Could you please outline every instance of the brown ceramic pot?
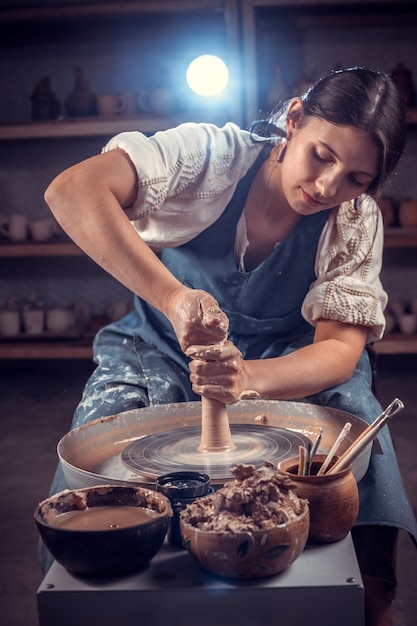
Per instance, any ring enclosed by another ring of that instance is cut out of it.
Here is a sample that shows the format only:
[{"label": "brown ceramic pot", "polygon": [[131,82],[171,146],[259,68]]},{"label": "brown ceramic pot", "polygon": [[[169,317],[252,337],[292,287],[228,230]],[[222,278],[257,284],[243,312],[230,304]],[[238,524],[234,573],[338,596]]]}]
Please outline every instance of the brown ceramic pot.
[{"label": "brown ceramic pot", "polygon": [[380,209],[382,214],[385,229],[394,225],[396,216],[395,215],[394,205],[392,201],[388,198],[381,198],[378,203]]},{"label": "brown ceramic pot", "polygon": [[[327,455],[315,455],[309,476],[301,476],[297,475],[298,465],[298,458],[291,458],[281,461],[278,467],[283,473],[288,474],[297,487],[296,491],[299,496],[308,500],[310,511],[310,527],[308,539],[308,543],[331,543],[339,541],[346,537],[355,523],[359,508],[359,496],[357,484],[350,467],[330,475],[316,476]],[[336,462],[336,457],[330,466]]]},{"label": "brown ceramic pot", "polygon": [[417,228],[417,200],[405,200],[400,203],[399,210],[399,220],[402,227],[407,228]]}]

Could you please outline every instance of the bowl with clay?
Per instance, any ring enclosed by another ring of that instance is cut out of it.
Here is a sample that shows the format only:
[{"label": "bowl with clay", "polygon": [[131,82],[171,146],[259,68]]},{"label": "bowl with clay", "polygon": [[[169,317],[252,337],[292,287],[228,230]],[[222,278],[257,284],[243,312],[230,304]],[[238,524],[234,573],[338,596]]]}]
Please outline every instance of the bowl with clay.
[{"label": "bowl with clay", "polygon": [[169,499],[163,494],[150,489],[136,486],[113,485],[109,484],[71,490],[65,490],[42,501],[35,510],[34,517],[41,538],[57,562],[70,572],[77,575],[99,577],[124,575],[144,568],[161,548],[170,524],[173,512]]},{"label": "bowl with clay", "polygon": [[230,470],[235,478],[212,494],[197,500],[180,513],[180,526],[184,546],[192,556],[205,569],[221,577],[236,579],[260,578],[275,575],[289,567],[298,557],[304,549],[309,531],[309,509],[307,500],[298,497],[295,491],[295,485],[271,463],[267,462],[258,469],[251,465],[238,465]]}]

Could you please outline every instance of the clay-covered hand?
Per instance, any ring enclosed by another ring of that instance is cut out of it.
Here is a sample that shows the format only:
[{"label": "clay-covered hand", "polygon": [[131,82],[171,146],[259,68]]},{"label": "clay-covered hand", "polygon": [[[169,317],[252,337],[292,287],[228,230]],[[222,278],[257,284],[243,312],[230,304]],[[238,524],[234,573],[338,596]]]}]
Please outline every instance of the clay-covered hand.
[{"label": "clay-covered hand", "polygon": [[231,341],[223,341],[212,345],[194,345],[189,347],[185,354],[192,359],[189,365],[191,374],[190,378],[194,392],[205,397],[214,399],[224,404],[232,404],[244,398],[255,398],[260,396],[256,391],[248,389],[248,383],[244,360],[240,352]]},{"label": "clay-covered hand", "polygon": [[208,293],[204,291],[185,288],[177,293],[170,303],[170,308],[169,319],[173,327],[181,348],[185,353],[189,346],[196,345],[210,345],[223,340],[227,337],[229,322],[227,316],[220,308],[216,300]]}]

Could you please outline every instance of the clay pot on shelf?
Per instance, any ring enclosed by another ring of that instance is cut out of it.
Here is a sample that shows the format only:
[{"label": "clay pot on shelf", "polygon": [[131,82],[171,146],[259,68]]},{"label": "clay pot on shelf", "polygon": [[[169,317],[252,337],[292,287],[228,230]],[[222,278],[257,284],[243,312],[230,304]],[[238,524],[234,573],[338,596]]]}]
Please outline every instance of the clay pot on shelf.
[{"label": "clay pot on shelf", "polygon": [[396,217],[395,214],[394,205],[391,199],[384,197],[379,200],[378,203],[383,219],[384,227],[387,228],[391,227],[395,222]]},{"label": "clay pot on shelf", "polygon": [[406,106],[411,107],[415,105],[416,101],[416,93],[413,82],[412,74],[411,70],[407,68],[403,62],[399,62],[395,68],[391,72],[391,76],[393,81],[404,98],[404,102]]},{"label": "clay pot on shelf", "polygon": [[40,335],[44,330],[45,316],[45,312],[43,308],[33,308],[29,306],[25,307],[22,313],[23,326],[24,332],[28,335]]},{"label": "clay pot on shelf", "polygon": [[400,203],[399,208],[399,221],[402,227],[407,228],[417,228],[417,200],[405,200]]},{"label": "clay pot on shelf", "polygon": [[15,309],[4,309],[0,311],[0,336],[5,337],[11,337],[16,336],[20,333],[21,327],[21,314],[19,310]]},{"label": "clay pot on shelf", "polygon": [[28,219],[25,215],[15,214],[13,215],[0,217],[0,235],[13,242],[22,242],[26,240],[28,235]]},{"label": "clay pot on shelf", "polygon": [[[350,467],[333,474],[316,475],[327,456],[317,454],[314,458],[311,467],[310,475],[306,476],[298,475],[298,458],[289,458],[279,462],[279,469],[290,477],[297,487],[296,492],[299,497],[307,499],[309,503],[310,515],[310,526],[308,538],[308,543],[324,544],[337,542],[346,537],[355,523],[359,508],[359,496],[357,484]],[[335,457],[329,467],[333,466],[337,459]]]},{"label": "clay pot on shelf", "polygon": [[385,311],[384,315],[385,319],[385,327],[384,336],[388,335],[393,332],[397,324],[397,320],[395,315],[389,311]]},{"label": "clay pot on shelf", "polygon": [[89,85],[84,79],[82,69],[81,67],[77,66],[74,72],[74,86],[72,91],[68,96],[65,102],[65,108],[66,114],[70,117],[87,116],[96,115],[96,97],[91,93]]},{"label": "clay pot on shelf", "polygon": [[417,316],[413,313],[405,313],[399,317],[398,321],[400,329],[402,333],[407,335],[414,334],[416,330],[417,326]]},{"label": "clay pot on shelf", "polygon": [[42,77],[36,84],[31,95],[31,112],[33,120],[49,120],[58,118],[61,112],[61,105],[55,94],[54,94],[51,89],[50,77]]}]

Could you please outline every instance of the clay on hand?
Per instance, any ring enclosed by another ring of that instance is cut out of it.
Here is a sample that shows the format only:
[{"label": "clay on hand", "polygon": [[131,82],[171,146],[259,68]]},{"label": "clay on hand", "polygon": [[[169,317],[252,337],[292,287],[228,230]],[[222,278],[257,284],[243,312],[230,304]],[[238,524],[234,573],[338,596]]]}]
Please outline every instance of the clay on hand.
[{"label": "clay on hand", "polygon": [[[229,420],[225,404],[213,399],[202,396],[202,431],[200,444],[198,448],[200,452],[226,452],[236,448],[231,435]],[[227,317],[221,309],[217,306],[212,304],[205,308],[201,299],[200,301],[200,313],[203,326],[213,332],[212,338],[205,345],[211,345],[216,342],[214,337],[218,336],[221,341],[215,345],[220,347],[227,337],[229,323]],[[193,354],[192,347],[189,347],[186,354],[192,358]]]}]

